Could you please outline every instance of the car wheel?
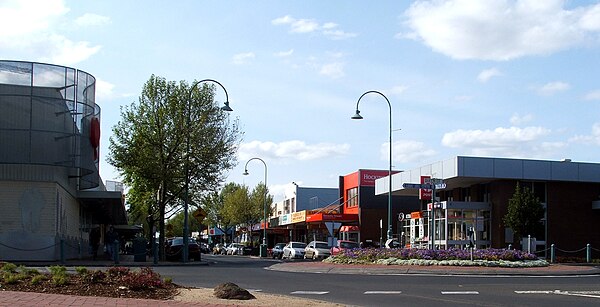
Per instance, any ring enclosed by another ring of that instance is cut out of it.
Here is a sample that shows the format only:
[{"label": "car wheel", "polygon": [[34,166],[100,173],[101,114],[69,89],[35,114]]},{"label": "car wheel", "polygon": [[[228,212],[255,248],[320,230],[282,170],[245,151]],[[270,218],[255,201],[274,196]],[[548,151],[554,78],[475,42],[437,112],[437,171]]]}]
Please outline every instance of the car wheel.
[{"label": "car wheel", "polygon": [[315,252],[312,257],[313,260],[316,260],[317,258],[317,256]]},{"label": "car wheel", "polygon": [[303,257],[303,259],[308,259],[307,255],[306,253]]}]

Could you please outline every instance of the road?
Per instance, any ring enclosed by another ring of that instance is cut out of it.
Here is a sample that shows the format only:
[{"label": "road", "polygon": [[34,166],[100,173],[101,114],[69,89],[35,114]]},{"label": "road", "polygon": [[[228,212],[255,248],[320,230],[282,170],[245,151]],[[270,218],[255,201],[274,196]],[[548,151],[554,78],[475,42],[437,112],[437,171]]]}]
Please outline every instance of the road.
[{"label": "road", "polygon": [[185,286],[213,288],[222,282],[233,282],[246,289],[276,294],[300,296],[354,306],[397,306],[401,305],[414,306],[454,306],[458,305],[481,306],[584,306],[600,305],[600,276],[563,276],[559,277],[495,276],[446,276],[424,275],[362,275],[305,273],[273,271],[265,268],[281,261],[237,256],[203,255],[203,260],[209,262],[209,266],[192,266],[154,267],[155,271],[164,276],[172,277],[175,283]]}]

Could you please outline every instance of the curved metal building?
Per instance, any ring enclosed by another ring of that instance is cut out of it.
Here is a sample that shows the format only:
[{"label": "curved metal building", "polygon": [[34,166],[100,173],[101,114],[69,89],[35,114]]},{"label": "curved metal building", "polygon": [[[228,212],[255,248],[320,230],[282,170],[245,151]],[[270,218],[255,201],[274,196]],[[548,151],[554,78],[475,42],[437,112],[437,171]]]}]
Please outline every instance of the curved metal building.
[{"label": "curved metal building", "polygon": [[100,108],[95,102],[95,78],[88,73],[68,67],[39,63],[2,60],[0,66],[0,195],[3,213],[0,218],[0,259],[56,260],[60,257],[81,257],[84,253],[81,246],[86,246],[88,228],[109,224],[126,224],[121,195],[107,192],[102,183],[99,172]]}]

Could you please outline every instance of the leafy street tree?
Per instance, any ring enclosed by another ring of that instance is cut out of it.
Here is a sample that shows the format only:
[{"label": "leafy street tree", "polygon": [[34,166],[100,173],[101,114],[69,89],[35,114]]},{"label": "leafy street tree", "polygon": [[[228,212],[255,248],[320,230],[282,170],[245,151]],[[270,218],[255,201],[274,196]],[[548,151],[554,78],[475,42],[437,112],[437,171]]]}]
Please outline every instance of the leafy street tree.
[{"label": "leafy street tree", "polygon": [[515,239],[520,241],[520,238],[526,235],[535,234],[536,231],[541,224],[540,221],[544,216],[545,210],[542,204],[532,191],[528,188],[521,189],[519,183],[517,183],[515,191],[508,204],[508,211],[503,220],[506,226],[510,227],[513,230]]},{"label": "leafy street tree", "polygon": [[[138,218],[142,218],[144,210],[149,221],[158,221],[160,234],[160,255],[164,260],[164,244],[165,220],[171,215],[180,211],[185,198],[185,181],[189,178],[190,204],[197,204],[202,194],[214,190],[223,182],[225,173],[237,163],[235,155],[242,136],[236,121],[230,122],[229,118],[214,101],[214,86],[205,83],[192,87],[184,81],[177,83],[152,75],[144,85],[138,102],[121,109],[121,119],[113,128],[113,135],[110,139],[110,152],[107,161],[119,170],[125,183],[136,198],[131,204],[130,212],[136,212]],[[159,194],[155,202],[150,201],[150,195]]]},{"label": "leafy street tree", "polygon": [[203,209],[206,211],[207,215],[203,223],[204,224],[209,227],[214,227],[220,230],[225,234],[229,233],[235,226],[225,213],[224,206],[224,201],[225,195],[231,193],[237,189],[237,185],[234,183],[227,183],[220,192],[214,191],[205,195],[202,200]]},{"label": "leafy street tree", "polygon": [[273,199],[271,195],[268,195],[268,190],[264,183],[261,183],[255,187],[251,193],[250,192],[248,186],[234,184],[230,186],[231,190],[223,196],[223,215],[234,225],[238,225],[242,224],[247,226],[250,232],[252,230],[252,225],[259,223],[263,220],[264,210],[264,201],[266,195],[267,213],[267,218],[271,215],[272,209],[271,205]]}]

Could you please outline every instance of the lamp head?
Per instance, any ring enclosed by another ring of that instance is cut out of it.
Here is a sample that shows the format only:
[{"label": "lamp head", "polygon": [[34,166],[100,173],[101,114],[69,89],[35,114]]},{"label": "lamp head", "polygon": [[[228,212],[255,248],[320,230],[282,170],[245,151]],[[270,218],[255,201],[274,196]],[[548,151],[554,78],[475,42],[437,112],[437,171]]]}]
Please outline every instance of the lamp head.
[{"label": "lamp head", "polygon": [[244,175],[249,175],[249,172],[246,170],[248,169],[246,169],[243,174]]},{"label": "lamp head", "polygon": [[357,108],[356,111],[355,115],[352,116],[351,119],[363,119],[363,118],[360,114],[360,112]]},{"label": "lamp head", "polygon": [[229,112],[234,111],[232,110],[234,109],[230,108],[229,103],[230,102],[226,101],[224,102],[224,106],[220,108],[224,111],[228,111]]}]

